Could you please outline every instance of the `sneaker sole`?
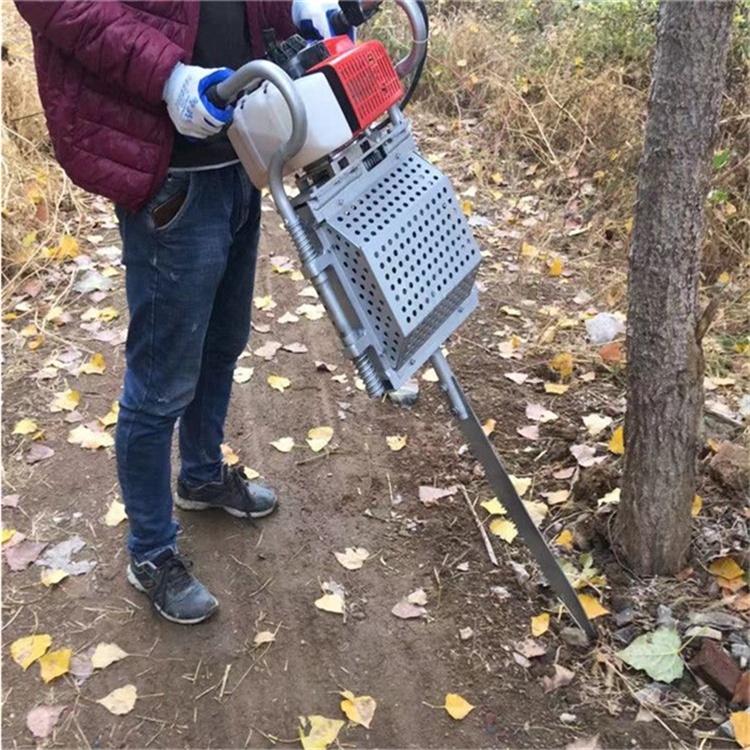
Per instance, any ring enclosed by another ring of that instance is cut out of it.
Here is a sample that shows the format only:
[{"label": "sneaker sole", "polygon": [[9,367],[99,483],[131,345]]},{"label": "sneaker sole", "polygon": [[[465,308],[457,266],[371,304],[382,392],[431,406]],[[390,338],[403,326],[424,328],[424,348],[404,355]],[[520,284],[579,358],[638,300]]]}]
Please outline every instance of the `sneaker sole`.
[{"label": "sneaker sole", "polygon": [[177,494],[174,501],[176,506],[182,510],[193,511],[201,511],[211,509],[220,509],[235,517],[241,518],[245,518],[249,517],[255,519],[265,518],[277,510],[278,504],[274,505],[266,511],[252,513],[244,512],[229,506],[208,503],[186,499]]},{"label": "sneaker sole", "polygon": [[[151,600],[154,607],[163,618],[173,623],[180,624],[189,625],[202,623],[213,615],[218,608],[218,600],[214,599],[215,604],[213,609],[208,614],[198,618],[188,619],[180,619],[170,615],[163,610],[153,599]],[[138,580],[133,571],[131,565],[128,565],[126,573],[128,582],[138,591],[148,596],[148,592]]]}]

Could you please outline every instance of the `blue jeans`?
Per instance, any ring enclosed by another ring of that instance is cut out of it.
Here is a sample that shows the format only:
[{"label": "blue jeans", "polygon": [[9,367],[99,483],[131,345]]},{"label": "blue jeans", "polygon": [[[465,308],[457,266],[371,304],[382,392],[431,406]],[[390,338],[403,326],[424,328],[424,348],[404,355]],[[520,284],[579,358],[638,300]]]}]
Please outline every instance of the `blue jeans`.
[{"label": "blue jeans", "polygon": [[[172,518],[171,447],[175,425],[179,418],[180,478],[191,486],[218,480],[221,476],[223,431],[232,386],[234,366],[248,339],[260,223],[260,194],[252,186],[240,164],[207,171],[171,172],[157,195],[141,210],[133,214],[118,206],[130,321],[126,349],[127,365],[117,427],[116,448],[119,481],[130,524],[128,551],[138,562],[154,558],[176,543],[177,524]],[[171,206],[165,221],[164,206]]]}]

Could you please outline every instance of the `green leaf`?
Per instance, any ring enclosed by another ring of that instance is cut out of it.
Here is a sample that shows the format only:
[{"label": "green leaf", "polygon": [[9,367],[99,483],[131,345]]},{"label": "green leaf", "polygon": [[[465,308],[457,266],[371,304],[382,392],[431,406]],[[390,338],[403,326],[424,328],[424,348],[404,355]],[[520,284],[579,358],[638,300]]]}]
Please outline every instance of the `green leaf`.
[{"label": "green leaf", "polygon": [[729,159],[732,154],[731,149],[725,149],[718,152],[713,156],[712,164],[714,169],[718,171],[723,168]]},{"label": "green leaf", "polygon": [[669,683],[682,676],[684,669],[684,665],[679,653],[681,646],[680,634],[673,628],[659,628],[658,630],[639,636],[626,648],[616,653],[620,659],[633,668],[644,671],[654,680]]},{"label": "green leaf", "polygon": [[708,196],[708,200],[712,203],[716,205],[721,205],[725,203],[729,200],[729,194],[727,190],[723,189],[712,189]]}]

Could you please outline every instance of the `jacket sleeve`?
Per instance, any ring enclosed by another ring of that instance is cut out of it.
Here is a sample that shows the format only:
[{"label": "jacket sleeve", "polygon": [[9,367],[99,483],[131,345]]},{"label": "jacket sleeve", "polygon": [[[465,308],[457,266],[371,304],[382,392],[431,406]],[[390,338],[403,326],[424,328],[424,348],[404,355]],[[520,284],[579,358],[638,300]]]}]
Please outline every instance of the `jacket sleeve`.
[{"label": "jacket sleeve", "polygon": [[291,8],[292,4],[291,0],[284,0],[281,2],[270,2],[272,11],[275,15],[272,24],[276,30],[278,38],[285,39],[299,33],[292,20]]},{"label": "jacket sleeve", "polygon": [[160,104],[165,82],[175,65],[185,57],[183,49],[157,30],[138,19],[131,9],[119,2],[110,1],[70,0],[42,1],[38,0],[15,0],[20,13],[35,33],[45,38],[62,52],[72,57],[103,80],[112,83],[152,104]]}]

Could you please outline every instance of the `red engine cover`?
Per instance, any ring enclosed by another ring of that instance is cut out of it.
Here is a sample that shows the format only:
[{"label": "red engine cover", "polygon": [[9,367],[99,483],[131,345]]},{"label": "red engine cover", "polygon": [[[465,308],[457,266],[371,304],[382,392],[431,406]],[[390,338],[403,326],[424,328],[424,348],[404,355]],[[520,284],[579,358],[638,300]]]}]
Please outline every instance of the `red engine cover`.
[{"label": "red engine cover", "polygon": [[383,44],[373,39],[355,46],[347,36],[339,36],[324,41],[332,56],[311,69],[308,73],[319,72],[324,73],[341,106],[350,127],[355,134],[374,122],[392,106],[400,101],[404,94],[403,88],[390,58]]}]

